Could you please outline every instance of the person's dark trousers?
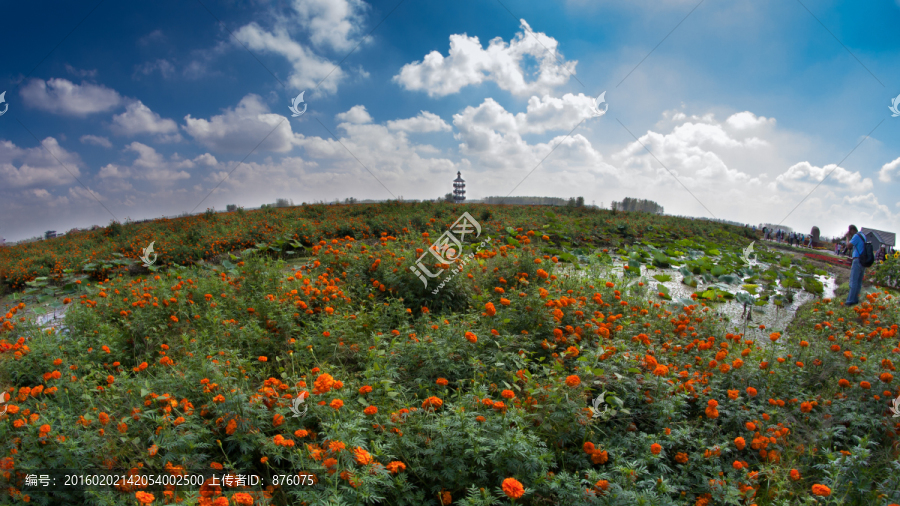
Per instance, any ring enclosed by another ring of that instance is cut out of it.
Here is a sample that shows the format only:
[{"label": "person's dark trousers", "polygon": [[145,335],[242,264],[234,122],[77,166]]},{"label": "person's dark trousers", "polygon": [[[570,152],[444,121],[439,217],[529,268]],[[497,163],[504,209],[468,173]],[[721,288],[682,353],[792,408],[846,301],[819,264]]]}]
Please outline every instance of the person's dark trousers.
[{"label": "person's dark trousers", "polygon": [[855,257],[852,261],[850,277],[849,283],[850,287],[850,291],[847,299],[844,306],[851,306],[859,303],[859,295],[861,287],[865,268],[861,264],[859,257]]}]

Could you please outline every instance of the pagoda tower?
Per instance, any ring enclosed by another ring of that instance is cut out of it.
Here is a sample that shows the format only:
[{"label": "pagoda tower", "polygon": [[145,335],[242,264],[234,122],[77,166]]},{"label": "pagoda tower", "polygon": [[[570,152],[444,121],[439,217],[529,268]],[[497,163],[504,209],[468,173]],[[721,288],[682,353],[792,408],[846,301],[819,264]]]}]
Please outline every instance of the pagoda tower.
[{"label": "pagoda tower", "polygon": [[453,182],[454,189],[453,193],[453,197],[454,203],[461,203],[466,200],[465,193],[465,181],[461,177],[461,172],[457,172],[457,178]]}]

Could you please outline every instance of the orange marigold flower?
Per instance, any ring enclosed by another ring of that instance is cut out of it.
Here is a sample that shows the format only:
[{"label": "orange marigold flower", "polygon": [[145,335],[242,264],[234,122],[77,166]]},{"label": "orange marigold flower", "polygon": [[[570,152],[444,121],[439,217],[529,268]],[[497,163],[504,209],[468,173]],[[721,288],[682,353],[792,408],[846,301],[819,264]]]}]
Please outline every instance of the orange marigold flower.
[{"label": "orange marigold flower", "polygon": [[448,380],[444,378],[439,378],[436,380],[436,384],[443,386],[445,386],[448,384]]},{"label": "orange marigold flower", "polygon": [[325,393],[331,390],[334,384],[334,379],[330,374],[324,373],[319,375],[315,381],[314,384],[315,389],[320,393]]},{"label": "orange marigold flower", "polygon": [[850,384],[848,380],[841,378],[838,383],[841,388],[846,388],[850,386]]},{"label": "orange marigold flower", "polygon": [[514,478],[506,478],[502,483],[502,489],[506,495],[512,499],[518,499],[524,495],[524,487],[519,481]]},{"label": "orange marigold flower", "polygon": [[568,386],[573,388],[578,386],[581,382],[579,376],[575,375],[571,375],[566,378],[565,383]]},{"label": "orange marigold flower", "polygon": [[496,309],[492,302],[489,302],[485,304],[485,311],[488,316],[492,316],[496,315]]},{"label": "orange marigold flower", "polygon": [[399,461],[393,461],[388,464],[384,467],[391,473],[396,474],[406,469],[406,465]]},{"label": "orange marigold flower", "polygon": [[371,405],[364,409],[364,414],[369,415],[373,415],[377,413],[379,409],[375,406]]},{"label": "orange marigold flower", "polygon": [[261,362],[265,362],[267,361],[267,357],[265,356],[259,356],[258,359]]},{"label": "orange marigold flower", "polygon": [[432,396],[425,399],[422,404],[422,408],[427,409],[435,409],[439,408],[443,405],[443,401],[439,398],[435,396]]},{"label": "orange marigold flower", "polygon": [[772,342],[774,342],[778,340],[781,336],[782,335],[778,332],[772,332],[769,337]]},{"label": "orange marigold flower", "polygon": [[353,451],[353,457],[356,462],[361,465],[366,465],[371,464],[374,460],[370,453],[364,449],[360,447],[356,447]]},{"label": "orange marigold flower", "polygon": [[149,492],[138,491],[135,495],[136,499],[138,500],[140,504],[145,505],[152,504],[155,500],[155,496]]},{"label": "orange marigold flower", "polygon": [[373,388],[372,387],[368,385],[364,385],[359,389],[359,393],[363,395],[372,392]]},{"label": "orange marigold flower", "polygon": [[501,392],[501,396],[504,398],[508,399],[512,399],[515,397],[515,393],[510,390],[506,389]]},{"label": "orange marigold flower", "polygon": [[470,332],[465,332],[465,337],[468,341],[472,343],[476,343],[477,341],[477,337],[474,333]]},{"label": "orange marigold flower", "polygon": [[739,396],[739,390],[728,390],[727,393],[729,399],[733,400],[737,400]]},{"label": "orange marigold flower", "polygon": [[676,463],[677,462],[682,464],[686,464],[688,461],[688,456],[686,453],[682,452],[678,452],[675,456]]},{"label": "orange marigold flower", "polygon": [[751,397],[755,397],[756,396],[758,392],[757,391],[754,387],[747,387],[746,391],[747,395]]},{"label": "orange marigold flower", "polygon": [[736,460],[736,461],[733,462],[732,467],[737,470],[741,470],[743,467],[743,466],[741,462]]},{"label": "orange marigold flower", "polygon": [[869,389],[871,388],[871,384],[870,383],[866,381],[862,381],[861,383],[860,381],[860,387],[864,389]]},{"label": "orange marigold flower", "polygon": [[885,372],[878,376],[880,380],[885,383],[889,383],[893,380],[893,376],[891,373]]},{"label": "orange marigold flower", "polygon": [[340,399],[334,399],[330,402],[329,406],[336,410],[340,409],[344,404],[342,400]]},{"label": "orange marigold flower", "polygon": [[657,455],[661,452],[662,448],[662,446],[654,442],[651,446],[651,453],[655,455]]},{"label": "orange marigold flower", "polygon": [[744,438],[742,437],[738,437],[734,439],[735,446],[739,449],[737,450],[743,450],[746,446],[746,442]]},{"label": "orange marigold flower", "polygon": [[831,493],[831,489],[825,485],[817,484],[812,485],[812,493],[815,495],[825,497],[829,496]]},{"label": "orange marigold flower", "polygon": [[239,492],[233,495],[232,499],[237,505],[244,506],[253,506],[254,502],[253,498],[249,493]]},{"label": "orange marigold flower", "polygon": [[791,480],[796,481],[800,480],[801,476],[801,473],[796,469],[791,469],[789,474]]}]

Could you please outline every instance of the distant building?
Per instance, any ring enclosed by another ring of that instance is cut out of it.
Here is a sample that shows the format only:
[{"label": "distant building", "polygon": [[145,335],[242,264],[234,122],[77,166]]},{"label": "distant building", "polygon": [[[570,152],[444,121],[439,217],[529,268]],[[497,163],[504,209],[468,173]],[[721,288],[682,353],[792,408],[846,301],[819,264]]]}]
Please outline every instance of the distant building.
[{"label": "distant building", "polygon": [[876,252],[883,244],[887,247],[895,247],[895,241],[896,237],[895,233],[877,230],[863,227],[859,230],[866,236],[867,240],[873,244],[873,247]]},{"label": "distant building", "polygon": [[48,231],[46,231],[45,234],[44,238],[47,239],[49,239],[57,237],[57,235],[56,231],[52,230]]},{"label": "distant building", "polygon": [[465,181],[461,177],[461,172],[458,171],[457,177],[453,182],[453,201],[458,204],[466,200],[465,193]]}]

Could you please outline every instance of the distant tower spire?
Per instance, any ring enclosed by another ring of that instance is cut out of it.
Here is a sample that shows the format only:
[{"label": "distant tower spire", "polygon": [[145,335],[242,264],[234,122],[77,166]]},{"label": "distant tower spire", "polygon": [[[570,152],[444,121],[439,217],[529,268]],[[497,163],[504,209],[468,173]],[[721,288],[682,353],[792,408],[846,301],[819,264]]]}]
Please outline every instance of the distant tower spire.
[{"label": "distant tower spire", "polygon": [[454,189],[453,194],[453,198],[455,203],[461,203],[466,200],[465,193],[465,181],[461,177],[461,172],[458,171],[457,177],[453,182]]}]

